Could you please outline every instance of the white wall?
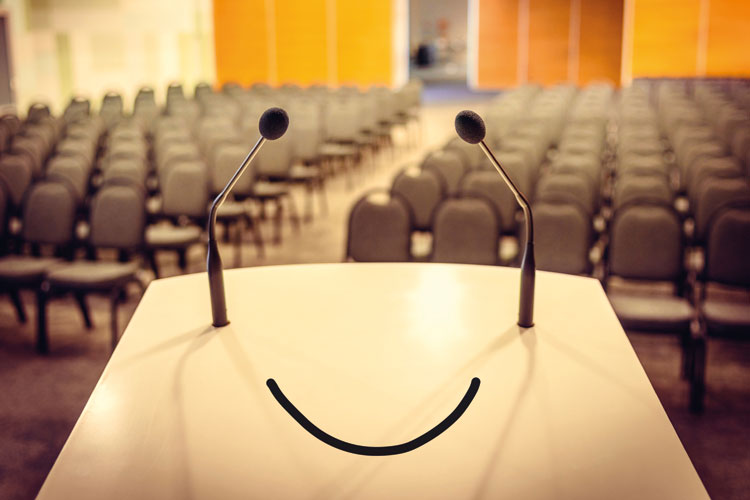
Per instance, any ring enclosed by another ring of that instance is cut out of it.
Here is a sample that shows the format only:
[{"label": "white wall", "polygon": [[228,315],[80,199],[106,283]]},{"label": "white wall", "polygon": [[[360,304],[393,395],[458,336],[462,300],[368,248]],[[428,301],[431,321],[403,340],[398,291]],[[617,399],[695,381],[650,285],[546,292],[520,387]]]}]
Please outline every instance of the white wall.
[{"label": "white wall", "polygon": [[48,102],[56,112],[60,112],[73,94],[81,94],[91,98],[93,106],[98,106],[104,93],[110,90],[121,92],[129,108],[139,86],[150,85],[157,90],[157,99],[161,97],[170,81],[181,81],[189,92],[198,81],[214,82],[215,76],[213,40],[212,0],[11,0],[3,3],[10,14],[14,85],[19,113],[24,114],[30,103],[36,100]]}]

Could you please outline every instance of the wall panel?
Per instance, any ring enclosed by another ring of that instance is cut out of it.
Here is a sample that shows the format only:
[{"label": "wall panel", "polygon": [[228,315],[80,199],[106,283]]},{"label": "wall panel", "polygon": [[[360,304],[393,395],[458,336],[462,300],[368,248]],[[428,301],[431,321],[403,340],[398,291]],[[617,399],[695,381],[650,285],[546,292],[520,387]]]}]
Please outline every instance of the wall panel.
[{"label": "wall panel", "polygon": [[701,0],[632,0],[634,4],[634,12],[632,41],[632,77],[674,77],[695,76],[697,71],[700,7]]},{"label": "wall panel", "polygon": [[518,84],[518,0],[477,0],[479,7],[478,26],[477,87],[482,88],[498,88],[514,86]]},{"label": "wall panel", "polygon": [[528,81],[533,83],[546,84],[553,84],[568,81],[569,33],[571,5],[570,1],[548,0],[528,0],[529,4]]},{"label": "wall panel", "polygon": [[328,76],[328,61],[326,0],[275,0],[274,10],[276,23],[275,27],[277,80],[279,84],[292,83],[303,85],[326,83]]},{"label": "wall panel", "polygon": [[231,81],[246,85],[261,81],[265,82],[270,80],[268,15],[266,0],[213,0],[214,20],[214,31],[217,81],[219,85]]},{"label": "wall panel", "polygon": [[709,11],[706,68],[707,76],[735,76],[750,77],[750,0],[710,0]]},{"label": "wall panel", "polygon": [[336,46],[337,50],[336,73],[339,84],[357,84],[366,86],[373,84],[390,85],[393,77],[392,45],[393,35],[393,5],[391,1],[366,1],[336,0]]},{"label": "wall panel", "polygon": [[607,80],[616,85],[620,83],[623,18],[623,0],[580,0],[581,4],[580,13],[580,25],[578,47],[578,67],[577,84],[584,85],[592,81]]}]

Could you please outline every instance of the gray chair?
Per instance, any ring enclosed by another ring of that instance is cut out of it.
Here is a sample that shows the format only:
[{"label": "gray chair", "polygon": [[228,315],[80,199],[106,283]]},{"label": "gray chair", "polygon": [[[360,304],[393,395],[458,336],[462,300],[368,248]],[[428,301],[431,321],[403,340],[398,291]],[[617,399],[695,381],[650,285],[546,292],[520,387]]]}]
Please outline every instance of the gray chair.
[{"label": "gray chair", "polygon": [[[72,189],[66,184],[58,182],[40,181],[30,189],[23,206],[23,226],[21,235],[23,242],[31,246],[31,254],[11,255],[0,258],[0,282],[4,290],[9,292],[17,312],[18,319],[22,322],[26,322],[26,315],[18,292],[23,289],[38,290],[46,272],[62,262],[59,256],[72,257],[73,232],[76,209],[76,200]],[[52,255],[42,256],[41,249],[46,246],[52,247]],[[88,318],[85,308],[81,307],[85,318]]]},{"label": "gray chair", "polygon": [[162,202],[159,218],[164,219],[162,223],[152,224],[147,227],[145,233],[145,245],[146,253],[156,278],[160,275],[155,253],[161,251],[175,251],[178,256],[178,264],[182,272],[187,272],[187,251],[192,246],[201,243],[202,229],[207,221],[208,192],[207,173],[205,165],[199,161],[189,161],[177,164],[168,171],[161,187]]},{"label": "gray chair", "polygon": [[518,235],[518,226],[516,217],[519,207],[515,198],[503,179],[494,169],[492,171],[476,170],[468,172],[463,178],[459,192],[461,196],[481,195],[494,205],[496,213],[499,219],[501,234]]},{"label": "gray chair", "polygon": [[0,160],[0,179],[2,179],[8,189],[11,214],[14,215],[18,213],[20,209],[26,192],[32,184],[33,180],[33,169],[26,157],[19,155],[4,155]]},{"label": "gray chair", "polygon": [[477,169],[485,158],[485,156],[480,147],[476,145],[467,143],[458,137],[454,137],[443,147],[443,151],[450,151],[456,154],[460,159],[466,171],[470,170]]},{"label": "gray chair", "polygon": [[461,158],[460,153],[450,150],[440,150],[431,153],[425,157],[421,164],[421,168],[435,173],[444,185],[444,191],[449,195],[455,195],[458,191],[462,177],[468,170],[465,166]]},{"label": "gray chair", "polygon": [[274,240],[277,244],[281,242],[281,227],[285,210],[285,203],[288,207],[289,215],[295,229],[299,230],[299,218],[294,199],[287,183],[289,179],[290,171],[292,164],[292,144],[289,139],[282,138],[267,142],[259,152],[255,160],[254,169],[255,179],[247,196],[259,204],[261,209],[261,217],[265,217],[266,207],[269,203],[274,205],[274,221],[275,233]]},{"label": "gray chair", "polygon": [[603,284],[609,285],[613,277],[645,283],[671,283],[673,293],[656,293],[608,288],[609,299],[624,328],[641,331],[674,332],[682,335],[683,346],[687,346],[691,322],[696,316],[688,297],[687,276],[684,266],[684,240],[680,218],[671,205],[644,200],[635,200],[619,207],[614,214],[610,230],[606,275]]},{"label": "gray chair", "polygon": [[[750,202],[745,201],[726,204],[715,212],[708,224],[708,235],[706,244],[705,265],[701,275],[702,284],[699,305],[701,328],[694,341],[692,365],[692,376],[690,406],[693,411],[702,411],[705,389],[706,353],[708,337],[721,336],[747,341],[750,330],[750,307],[745,296],[750,290]],[[711,292],[710,287],[716,284],[745,292],[744,300],[737,302],[730,302]]]},{"label": "gray chair", "polygon": [[[225,228],[225,236],[228,240],[230,231],[234,229],[235,259],[235,267],[241,267],[241,255],[242,233],[243,226],[249,228],[253,233],[259,257],[264,255],[264,246],[260,226],[242,201],[253,196],[254,178],[254,172],[252,167],[242,175],[235,186],[229,199],[223,203],[218,212],[217,222]],[[233,144],[223,144],[215,150],[213,161],[209,166],[209,191],[212,197],[221,192],[244,159],[248,152],[244,146]]]},{"label": "gray chair", "polygon": [[433,244],[431,262],[437,262],[494,265],[498,263],[499,257],[499,246],[500,226],[498,217],[491,202],[483,198],[474,196],[459,198],[449,198],[443,201],[436,209],[433,222]]},{"label": "gray chair", "polygon": [[56,156],[49,161],[46,175],[48,179],[64,179],[73,187],[77,203],[81,207],[88,193],[89,185],[89,177],[87,172],[80,161],[74,157]]},{"label": "gray chair", "polygon": [[346,253],[344,261],[351,260],[359,262],[405,262],[410,260],[410,256],[412,225],[412,217],[407,203],[398,196],[381,189],[371,191],[363,195],[354,205],[349,213]]},{"label": "gray chair", "polygon": [[413,226],[416,231],[431,231],[433,212],[445,195],[442,183],[433,172],[413,166],[402,169],[394,178],[392,183],[391,192],[399,196],[409,204],[413,217]]},{"label": "gray chair", "polygon": [[[110,300],[110,313],[111,343],[114,350],[118,337],[117,310],[121,297],[125,295],[126,287],[130,283],[140,283],[137,278],[138,264],[134,262],[77,261],[54,268],[47,272],[38,292],[38,315],[37,350],[42,353],[48,352],[47,305],[49,299],[59,294],[70,293],[81,296],[92,293],[106,294]],[[88,243],[92,249],[109,248],[119,250],[121,254],[132,254],[142,250],[145,221],[145,197],[142,191],[130,185],[104,185],[92,199],[90,214]],[[92,325],[89,319],[87,326]]]},{"label": "gray chair", "polygon": [[537,269],[569,274],[584,275],[591,274],[592,264],[589,255],[592,244],[592,225],[590,215],[582,205],[570,200],[556,201],[548,199],[544,201],[539,200],[535,202],[533,210],[534,224],[535,256]]},{"label": "gray chair", "polygon": [[636,200],[642,200],[646,199],[671,205],[674,199],[674,195],[665,176],[658,174],[654,175],[648,175],[628,176],[617,179],[615,183],[612,198],[612,208],[616,211],[619,207]]},{"label": "gray chair", "polygon": [[580,207],[584,209],[586,214],[591,218],[598,210],[599,204],[598,193],[595,192],[592,184],[584,172],[569,171],[550,173],[541,178],[538,183],[534,200],[540,202],[552,199],[567,198],[573,203],[577,203]]},{"label": "gray chair", "polygon": [[716,211],[728,202],[742,202],[750,200],[750,185],[745,178],[728,178],[714,177],[705,180],[698,190],[692,210],[694,217],[695,227],[693,237],[695,243],[702,244],[705,240],[707,234],[709,221]]}]

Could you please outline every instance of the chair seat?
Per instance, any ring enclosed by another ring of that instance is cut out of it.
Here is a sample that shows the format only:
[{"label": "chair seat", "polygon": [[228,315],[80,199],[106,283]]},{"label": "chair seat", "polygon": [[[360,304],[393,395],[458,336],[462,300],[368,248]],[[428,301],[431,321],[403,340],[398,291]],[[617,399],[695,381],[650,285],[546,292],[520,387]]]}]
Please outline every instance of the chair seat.
[{"label": "chair seat", "polygon": [[253,187],[253,196],[256,198],[265,198],[267,199],[276,198],[288,194],[288,188],[284,183],[261,182],[256,182]]},{"label": "chair seat", "polygon": [[200,228],[195,226],[152,225],[148,227],[145,232],[145,239],[147,247],[156,248],[180,249],[193,244],[200,242],[202,232]]},{"label": "chair seat", "polygon": [[620,321],[625,329],[633,330],[660,331],[682,331],[687,330],[694,315],[693,308],[687,300],[681,297],[650,295],[638,295],[614,293],[609,293],[609,299]]},{"label": "chair seat", "polygon": [[328,143],[321,146],[319,152],[321,156],[326,156],[330,157],[337,156],[352,156],[357,153],[357,149],[354,145],[346,144],[340,144]]},{"label": "chair seat", "polygon": [[701,305],[701,312],[705,320],[709,330],[742,329],[750,329],[750,304],[738,302],[730,302],[709,298]]},{"label": "chair seat", "polygon": [[244,216],[246,212],[245,207],[242,203],[234,201],[226,201],[220,206],[217,215],[218,220],[229,219],[235,219]]},{"label": "chair seat", "polygon": [[62,260],[55,258],[38,257],[26,256],[8,256],[0,259],[0,281],[17,285],[30,284],[41,281],[47,271],[58,265],[62,265]]},{"label": "chair seat", "polygon": [[114,287],[121,286],[134,279],[138,268],[136,263],[83,262],[82,262],[76,262],[55,269],[47,274],[47,280],[52,287],[86,290],[108,290]]},{"label": "chair seat", "polygon": [[310,166],[296,165],[290,168],[288,177],[290,181],[295,182],[295,181],[299,182],[312,180],[316,179],[320,177],[320,168],[315,166]]}]

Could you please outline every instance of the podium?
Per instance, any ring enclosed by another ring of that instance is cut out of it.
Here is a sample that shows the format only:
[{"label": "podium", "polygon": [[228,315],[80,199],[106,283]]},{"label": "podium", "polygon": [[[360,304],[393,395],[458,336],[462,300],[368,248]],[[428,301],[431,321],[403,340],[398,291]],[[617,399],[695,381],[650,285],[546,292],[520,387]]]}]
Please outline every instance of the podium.
[{"label": "podium", "polygon": [[[709,498],[597,280],[538,271],[534,327],[525,330],[517,326],[519,269],[487,266],[397,263],[393,264],[324,264],[250,268],[225,272],[229,326],[213,328],[205,273],[152,281],[40,492],[40,499],[329,498],[572,498],[696,499]],[[464,413],[438,437],[409,452],[387,456],[360,456],[333,447],[309,433],[277,401],[265,383],[272,378],[291,403],[317,427],[343,441],[364,446],[388,446],[406,442],[430,430],[457,408],[475,376],[482,383]]]}]

